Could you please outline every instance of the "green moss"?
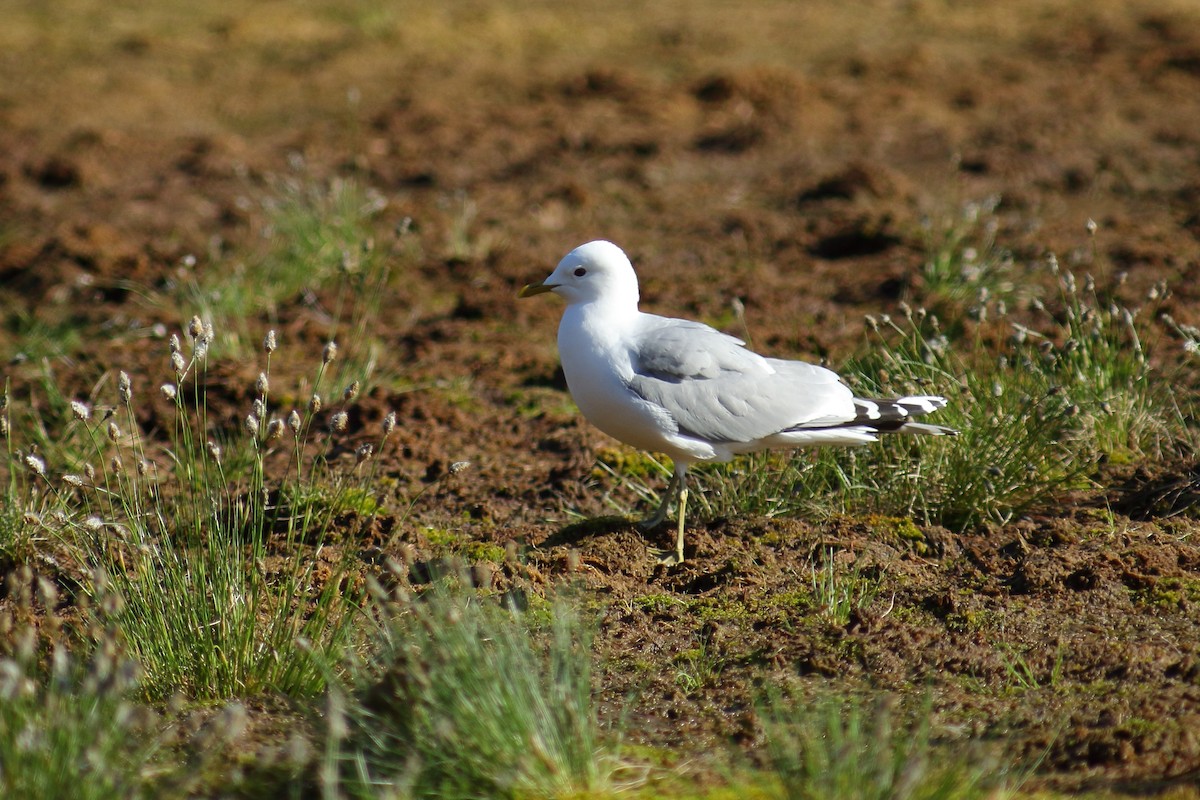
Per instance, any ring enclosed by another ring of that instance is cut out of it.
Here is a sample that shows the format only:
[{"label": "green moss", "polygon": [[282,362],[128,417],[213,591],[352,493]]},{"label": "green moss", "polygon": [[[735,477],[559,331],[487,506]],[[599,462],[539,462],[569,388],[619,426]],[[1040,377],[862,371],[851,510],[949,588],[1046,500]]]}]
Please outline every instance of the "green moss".
[{"label": "green moss", "polygon": [[377,498],[376,492],[365,488],[353,487],[332,490],[323,486],[299,486],[290,484],[283,489],[285,500],[296,511],[311,517],[316,514],[323,516],[334,516],[346,514],[352,514],[364,517],[371,517],[380,513],[383,509]]},{"label": "green moss", "polygon": [[1142,738],[1156,734],[1164,731],[1164,726],[1159,722],[1139,717],[1132,717],[1123,721],[1119,726],[1119,730],[1126,733],[1135,738]]},{"label": "green moss", "polygon": [[919,555],[926,555],[930,549],[924,533],[910,518],[871,514],[864,519],[865,524],[873,535],[892,541],[900,545],[909,547]]},{"label": "green moss", "polygon": [[1200,602],[1200,580],[1184,578],[1162,578],[1145,587],[1134,591],[1133,596],[1134,601],[1139,604],[1164,609],[1179,609],[1186,608],[1189,603]]},{"label": "green moss", "polygon": [[1139,455],[1125,448],[1117,448],[1107,453],[1105,453],[1108,465],[1131,465],[1139,462]]},{"label": "green moss", "polygon": [[464,546],[463,551],[468,558],[474,562],[488,561],[502,564],[505,558],[505,549],[501,546],[492,542],[470,541]]},{"label": "green moss", "polygon": [[792,542],[793,537],[777,528],[773,527],[759,535],[758,540],[764,545],[774,547],[780,547],[785,546]]},{"label": "green moss", "polygon": [[672,607],[681,607],[686,605],[685,602],[669,594],[651,594],[633,599],[633,605],[646,613],[661,613]]},{"label": "green moss", "polygon": [[435,549],[455,549],[462,538],[460,534],[454,531],[443,529],[427,527],[422,529],[422,533],[431,547]]},{"label": "green moss", "polygon": [[355,513],[365,516],[373,516],[382,509],[373,492],[359,488],[351,488],[344,491],[340,499],[339,506],[341,510]]},{"label": "green moss", "polygon": [[797,610],[797,612],[808,612],[816,605],[812,599],[812,593],[807,589],[798,589],[790,591],[782,591],[755,598],[755,606],[765,609],[780,610],[785,613],[789,610]]},{"label": "green moss", "polygon": [[928,626],[937,624],[937,617],[931,612],[921,608],[897,604],[891,611],[890,616],[894,621],[907,625],[918,626]]},{"label": "green moss", "polygon": [[430,548],[440,555],[455,555],[473,563],[487,561],[498,563],[503,562],[506,556],[504,548],[496,543],[471,539],[458,531],[442,528],[426,527],[421,531]]},{"label": "green moss", "polygon": [[981,631],[991,626],[995,618],[995,612],[985,609],[976,609],[949,613],[944,621],[948,630],[960,633],[968,633]]},{"label": "green moss", "polygon": [[688,613],[701,622],[734,622],[748,618],[751,614],[745,603],[731,598],[718,596],[697,598],[688,604]]}]

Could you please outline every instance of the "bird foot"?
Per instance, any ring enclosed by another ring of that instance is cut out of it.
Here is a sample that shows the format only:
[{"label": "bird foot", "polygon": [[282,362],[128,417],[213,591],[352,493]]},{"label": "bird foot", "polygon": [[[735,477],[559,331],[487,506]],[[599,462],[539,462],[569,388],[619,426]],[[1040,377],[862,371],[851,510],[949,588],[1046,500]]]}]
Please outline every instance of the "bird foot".
[{"label": "bird foot", "polygon": [[658,564],[665,566],[675,566],[684,563],[684,556],[682,551],[670,550],[655,548],[649,548],[649,552],[655,559]]}]

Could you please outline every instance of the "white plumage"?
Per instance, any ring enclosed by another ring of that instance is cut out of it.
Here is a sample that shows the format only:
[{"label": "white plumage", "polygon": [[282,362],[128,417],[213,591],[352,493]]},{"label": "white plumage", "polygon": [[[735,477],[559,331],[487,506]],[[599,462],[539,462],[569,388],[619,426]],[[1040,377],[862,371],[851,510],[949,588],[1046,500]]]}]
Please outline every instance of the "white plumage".
[{"label": "white plumage", "polygon": [[636,273],[625,254],[609,241],[592,241],[568,253],[545,281],[524,287],[521,297],[553,291],[568,302],[557,333],[560,357],[570,392],[585,417],[603,432],[637,448],[668,454],[675,464],[671,484],[657,513],[641,524],[648,528],[663,522],[672,498],[680,498],[676,549],[665,562],[682,562],[687,469],[693,462],[728,461],[736,455],[765,449],[828,445],[859,445],[875,441],[881,431],[939,435],[956,433],[950,428],[913,422],[912,418],[946,406],[944,397],[918,396],[887,400],[857,399],[834,371],[804,362],[766,358],[745,348],[743,341],[696,322],[643,313],[638,309],[639,295]]}]

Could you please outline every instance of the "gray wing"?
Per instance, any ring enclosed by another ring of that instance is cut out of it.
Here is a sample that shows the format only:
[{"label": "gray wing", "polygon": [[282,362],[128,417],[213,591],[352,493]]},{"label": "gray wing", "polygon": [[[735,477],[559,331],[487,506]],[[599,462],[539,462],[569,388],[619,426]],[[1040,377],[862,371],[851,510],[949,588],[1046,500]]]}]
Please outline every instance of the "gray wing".
[{"label": "gray wing", "polygon": [[855,416],[851,392],[832,371],[802,362],[767,359],[745,349],[742,341],[699,323],[655,317],[638,338],[632,353],[634,374],[629,386],[638,396],[664,409],[676,422],[681,432],[712,442],[751,442],[797,426],[837,424]]}]

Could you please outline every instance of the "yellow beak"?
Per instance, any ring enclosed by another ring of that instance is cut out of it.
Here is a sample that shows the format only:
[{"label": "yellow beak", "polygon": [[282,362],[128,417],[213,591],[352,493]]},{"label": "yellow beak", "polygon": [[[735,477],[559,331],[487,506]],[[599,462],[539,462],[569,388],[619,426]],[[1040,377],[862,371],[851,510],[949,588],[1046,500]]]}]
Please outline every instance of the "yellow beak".
[{"label": "yellow beak", "polygon": [[558,286],[558,284],[550,284],[543,282],[525,285],[518,294],[518,298],[525,298],[544,293],[550,292]]}]

